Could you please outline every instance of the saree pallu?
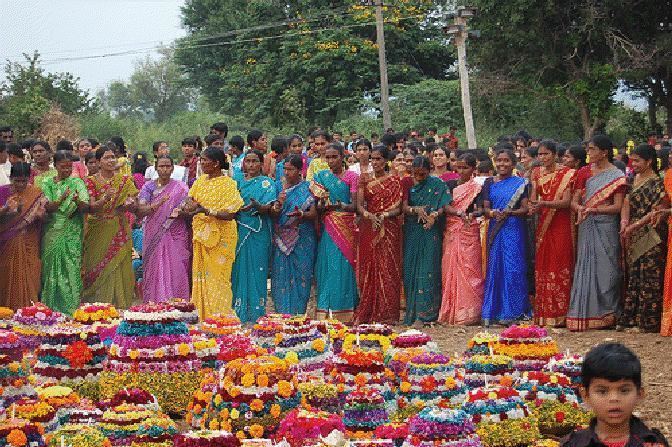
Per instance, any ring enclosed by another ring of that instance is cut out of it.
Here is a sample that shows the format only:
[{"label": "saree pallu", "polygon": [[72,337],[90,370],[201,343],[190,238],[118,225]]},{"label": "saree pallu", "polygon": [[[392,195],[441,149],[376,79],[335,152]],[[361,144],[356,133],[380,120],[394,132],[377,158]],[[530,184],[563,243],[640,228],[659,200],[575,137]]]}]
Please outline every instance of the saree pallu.
[{"label": "saree pallu", "polygon": [[[618,324],[625,327],[636,327],[645,332],[659,332],[661,327],[662,298],[664,277],[664,264],[663,241],[655,228],[649,224],[632,233],[630,243],[626,250],[626,262],[627,284],[622,310],[619,316]],[[656,176],[633,188],[628,195],[630,207],[630,222],[633,223],[643,218],[650,212],[656,208],[665,194],[662,180]]]},{"label": "saree pallu", "polygon": [[[384,219],[380,228],[376,229],[369,219],[361,218],[359,228],[359,243],[357,257],[357,279],[359,287],[359,303],[354,315],[355,324],[381,323],[398,324],[400,316],[401,282],[401,222],[398,216]],[[367,211],[377,214],[400,208],[402,200],[402,190],[399,178],[391,175],[381,179],[374,179],[358,186],[364,189],[364,199]]]},{"label": "saree pallu", "polygon": [[[232,275],[234,309],[242,322],[254,322],[266,313],[266,301],[268,294],[269,262],[271,251],[272,222],[269,215],[259,215],[256,210],[249,210],[239,213],[237,217],[238,233],[238,239]],[[247,206],[252,198],[262,205],[267,205],[277,198],[274,180],[263,175],[238,182],[241,197]]]},{"label": "saree pallu", "polygon": [[[192,291],[192,301],[196,307],[201,321],[217,313],[233,314],[231,274],[234,261],[238,236],[236,221],[218,219],[201,213],[194,216],[192,223],[193,232]],[[222,176],[211,178],[204,174],[195,181],[189,192],[190,197],[205,208],[217,212],[235,213],[244,205],[234,180],[228,177]]]},{"label": "saree pallu", "polygon": [[[40,273],[41,269],[40,250],[40,235],[41,229],[40,218],[44,215],[46,200],[39,189],[29,184],[25,190],[15,196],[22,207],[20,214],[0,225],[0,291],[0,306],[15,309],[28,306],[38,300],[40,289]],[[9,198],[13,195],[11,185],[0,186],[0,206],[4,206]]]},{"label": "saree pallu", "polygon": [[84,238],[82,263],[83,287],[82,300],[88,302],[102,302],[111,303],[122,310],[129,307],[133,300],[135,278],[132,267],[132,252],[131,229],[127,214],[116,211],[128,198],[135,196],[138,192],[131,177],[116,173],[108,182],[101,182],[97,176],[88,177],[85,181],[90,197],[97,201],[108,188],[111,192],[111,198],[101,211],[88,216]]},{"label": "saree pallu", "polygon": [[[672,336],[672,249],[669,248],[672,243],[672,214],[668,219],[668,233],[667,244],[668,246],[666,264],[664,276],[664,285],[662,311],[661,322],[661,330],[660,332],[662,336]],[[664,178],[664,188],[669,200],[672,202],[672,169],[668,169]]]},{"label": "saree pallu", "polygon": [[[508,323],[528,315],[530,311],[530,306],[528,294],[526,249],[527,225],[525,218],[511,216],[499,222],[491,218],[488,230],[488,258],[484,299],[482,309],[482,319],[486,325],[495,322]],[[486,192],[485,200],[489,200],[492,210],[516,209],[520,200],[524,197],[527,184],[526,179],[518,177],[510,177],[497,182],[489,182],[484,185]]]},{"label": "saree pallu", "polygon": [[[621,293],[621,284],[619,219],[618,215],[598,215],[589,216],[579,224],[576,262],[567,319],[567,328],[573,331],[608,328],[615,324]],[[599,173],[586,181],[583,204],[587,206],[597,206],[611,199],[615,193],[625,187],[626,181],[622,172],[616,168]]]},{"label": "saree pallu", "polygon": [[[483,303],[484,285],[482,270],[480,231],[480,224],[475,221],[467,224],[460,218],[456,216],[448,216],[444,236],[442,270],[443,297],[439,317],[439,321],[451,324],[464,325],[478,323],[481,315],[481,308]],[[472,180],[457,186],[453,191],[453,198],[452,207],[461,212],[466,212],[477,198],[481,191],[481,185]]]},{"label": "saree pallu", "polygon": [[[571,213],[569,208],[561,209],[542,207],[539,216],[535,241],[536,250],[535,273],[535,280],[534,323],[541,326],[563,326],[566,321],[566,317],[569,306],[574,268],[574,245],[573,241]],[[565,192],[572,188],[575,175],[575,171],[568,168],[563,168],[557,171],[542,175],[533,174],[533,181],[540,200],[547,201],[556,201],[561,200]]]},{"label": "saree pallu", "polygon": [[297,217],[289,217],[287,214],[297,209],[307,212],[316,201],[310,192],[308,182],[302,182],[285,190],[286,197],[281,213],[276,224],[273,239],[273,253],[271,273],[271,295],[274,301],[276,312],[290,315],[305,314],[311,290],[317,244],[315,229],[312,221],[302,221]]},{"label": "saree pallu", "polygon": [[166,200],[154,212],[146,217],[143,234],[142,252],[143,282],[142,280],[143,298],[144,302],[164,302],[174,298],[189,300],[190,296],[189,279],[191,250],[190,235],[186,221],[182,218],[170,218],[171,212],[185,201],[189,191],[186,185],[182,181],[171,180],[161,189],[156,181],[147,182],[143,187],[139,195],[140,202],[149,205]]},{"label": "saree pallu", "polygon": [[46,199],[53,202],[59,200],[68,188],[71,192],[55,212],[51,213],[47,220],[42,238],[42,286],[41,301],[52,309],[71,316],[79,305],[82,291],[82,279],[81,274],[83,239],[83,217],[73,196],[77,194],[80,201],[88,203],[89,197],[87,187],[82,179],[73,177],[57,182],[53,176],[41,185]]},{"label": "saree pallu", "polygon": [[[437,223],[427,230],[415,215],[406,216],[404,225],[403,266],[404,289],[406,297],[406,311],[404,324],[411,325],[417,320],[424,322],[431,322],[437,319],[441,302],[441,253],[442,231]],[[414,207],[423,206],[428,213],[436,211],[450,202],[450,197],[445,182],[436,177],[428,177],[427,179],[411,187],[408,192],[408,206]]]},{"label": "saree pallu", "polygon": [[[321,318],[333,313],[334,317],[349,323],[352,319],[352,313],[358,302],[358,294],[355,273],[355,249],[356,231],[355,216],[354,212],[330,211],[323,216],[323,230],[319,241],[315,272],[317,287],[317,317]],[[357,174],[351,171],[345,171],[340,179],[329,170],[323,170],[316,173],[310,186],[310,190],[316,198],[325,200],[329,203],[335,203],[339,201],[345,204],[350,204],[353,187],[357,180]]]}]

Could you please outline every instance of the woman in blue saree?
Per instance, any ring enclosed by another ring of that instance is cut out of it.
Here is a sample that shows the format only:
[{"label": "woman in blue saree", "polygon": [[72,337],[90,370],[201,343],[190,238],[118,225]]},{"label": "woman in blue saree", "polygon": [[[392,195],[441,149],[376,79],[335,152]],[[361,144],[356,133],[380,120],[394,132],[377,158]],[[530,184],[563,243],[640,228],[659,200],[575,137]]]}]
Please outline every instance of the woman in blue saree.
[{"label": "woman in blue saree", "polygon": [[279,183],[281,189],[271,213],[278,218],[274,226],[273,244],[273,253],[271,273],[271,295],[274,301],[276,312],[295,315],[305,313],[311,290],[316,250],[316,236],[314,222],[317,215],[314,198],[309,189],[309,183],[302,180],[303,161],[300,155],[291,154],[284,162],[283,181]]},{"label": "woman in blue saree", "polygon": [[244,161],[245,178],[238,181],[239,190],[245,204],[239,211],[236,219],[238,226],[238,237],[235,260],[232,273],[233,296],[234,308],[238,316],[242,322],[253,322],[265,314],[269,260],[271,251],[272,222],[269,214],[277,195],[274,182],[271,178],[261,175],[261,169],[263,162],[263,154],[257,150],[246,153]]},{"label": "woman in blue saree", "polygon": [[430,176],[430,160],[423,156],[417,156],[412,163],[412,171],[416,184],[411,187],[403,206],[405,216],[403,251],[403,278],[406,301],[406,311],[404,324],[410,325],[419,320],[424,323],[430,323],[437,320],[442,297],[441,285],[442,230],[437,220],[444,208],[450,201],[450,195],[445,182],[438,177]]},{"label": "woman in blue saree", "polygon": [[530,314],[530,303],[528,297],[526,247],[527,227],[525,217],[528,211],[527,179],[511,175],[517,161],[514,153],[507,149],[497,151],[495,162],[498,176],[487,180],[483,187],[485,215],[491,219],[488,231],[487,244],[488,254],[485,293],[482,311],[483,322],[486,326],[495,323],[507,324]]},{"label": "woman in blue saree", "polygon": [[318,210],[322,217],[323,230],[319,241],[315,272],[317,287],[317,318],[322,319],[330,315],[344,322],[351,322],[354,310],[358,302],[358,294],[355,275],[355,200],[358,181],[358,176],[355,172],[344,170],[344,150],[340,144],[330,144],[325,151],[325,159],[331,169],[316,172],[309,188],[318,201]]}]

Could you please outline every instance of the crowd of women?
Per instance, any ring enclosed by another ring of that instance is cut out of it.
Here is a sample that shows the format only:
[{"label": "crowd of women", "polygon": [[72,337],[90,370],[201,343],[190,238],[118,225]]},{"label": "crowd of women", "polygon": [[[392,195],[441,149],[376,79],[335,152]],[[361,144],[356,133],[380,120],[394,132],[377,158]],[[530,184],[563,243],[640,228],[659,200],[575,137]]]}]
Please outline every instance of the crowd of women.
[{"label": "crowd of women", "polygon": [[[183,160],[176,165],[165,142],[156,142],[152,164],[145,153],[135,153],[130,164],[121,138],[93,148],[89,138],[61,145],[54,152],[46,141],[32,141],[29,152],[31,165],[20,151],[9,151],[9,184],[0,188],[0,306],[22,307],[37,299],[70,315],[82,301],[107,301],[125,309],[136,299],[157,302],[174,298],[191,299],[202,318],[221,312],[236,313],[243,322],[252,322],[269,311],[304,314],[312,294],[316,298],[317,317],[332,317],[355,323],[398,323],[404,313],[404,323],[505,324],[531,318],[538,324],[580,330],[611,328],[672,334],[672,262],[667,263],[667,220],[671,213],[672,172],[659,173],[658,152],[646,143],[629,151],[627,164],[613,165],[614,144],[601,134],[582,145],[566,149],[547,139],[532,145],[525,137],[504,139],[488,150],[460,151],[451,147],[456,139],[416,141],[388,133],[375,143],[356,135],[347,144],[318,129],[305,140],[300,136],[274,137],[268,154],[266,135],[259,131],[225,141],[226,132],[214,126],[202,149],[199,140],[187,138],[182,143]],[[142,280],[138,288],[133,268],[133,228],[141,229]]]}]

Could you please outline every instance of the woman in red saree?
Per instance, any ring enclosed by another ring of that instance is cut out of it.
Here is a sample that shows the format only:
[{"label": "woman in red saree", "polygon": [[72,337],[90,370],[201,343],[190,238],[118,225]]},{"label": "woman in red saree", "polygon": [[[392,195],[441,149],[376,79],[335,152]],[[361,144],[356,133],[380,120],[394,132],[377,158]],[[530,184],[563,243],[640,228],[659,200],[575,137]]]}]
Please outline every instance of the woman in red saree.
[{"label": "woman in red saree", "polygon": [[443,298],[438,321],[454,325],[466,325],[478,323],[480,319],[484,292],[484,278],[482,272],[480,233],[480,224],[474,219],[474,213],[478,211],[478,204],[482,185],[472,178],[477,165],[477,160],[473,154],[463,154],[455,164],[460,177],[458,184],[452,191],[452,201],[447,210],[447,218],[443,245],[442,270]]},{"label": "woman in red saree", "polygon": [[535,237],[536,250],[535,259],[535,289],[536,293],[533,307],[534,323],[541,326],[564,327],[570,299],[574,266],[574,242],[570,212],[571,194],[576,171],[557,164],[556,153],[556,144],[552,141],[541,141],[538,151],[538,157],[543,165],[532,170],[531,179],[532,186],[530,214],[537,213],[539,217]]},{"label": "woman in red saree", "polygon": [[30,305],[31,301],[37,301],[40,289],[41,273],[40,247],[41,220],[45,213],[46,200],[39,188],[29,184],[31,173],[30,164],[21,162],[12,165],[9,185],[0,186],[0,254],[0,306],[16,309]]},{"label": "woman in red saree", "polygon": [[371,164],[373,168],[373,175],[361,176],[358,191],[358,209],[363,218],[360,223],[359,247],[357,264],[357,280],[360,292],[360,301],[354,315],[355,324],[370,323],[374,322],[396,324],[400,319],[401,277],[401,223],[399,218],[402,201],[402,190],[399,178],[386,172],[387,148],[382,147],[371,150]]}]

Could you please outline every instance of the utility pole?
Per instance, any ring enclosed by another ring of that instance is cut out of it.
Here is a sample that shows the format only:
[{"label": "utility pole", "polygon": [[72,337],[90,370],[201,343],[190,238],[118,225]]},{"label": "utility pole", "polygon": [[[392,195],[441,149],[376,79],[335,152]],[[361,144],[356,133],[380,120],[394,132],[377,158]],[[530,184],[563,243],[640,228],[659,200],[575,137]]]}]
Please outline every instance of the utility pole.
[{"label": "utility pole", "polygon": [[458,54],[458,69],[460,80],[461,97],[464,117],[468,148],[473,149],[477,148],[470,97],[469,78],[467,66],[466,45],[466,41],[469,35],[472,34],[477,36],[481,33],[477,31],[473,32],[468,31],[467,23],[467,19],[473,17],[476,12],[476,8],[461,6],[457,10],[457,14],[453,16],[455,22],[448,26],[446,30],[447,34],[453,37],[454,44],[456,45]]},{"label": "utility pole", "polygon": [[376,30],[379,60],[380,80],[380,89],[381,101],[380,105],[383,117],[383,121],[384,131],[393,126],[392,125],[389,103],[389,93],[388,78],[386,56],[384,31],[383,8],[383,0],[374,0],[375,5]]}]

